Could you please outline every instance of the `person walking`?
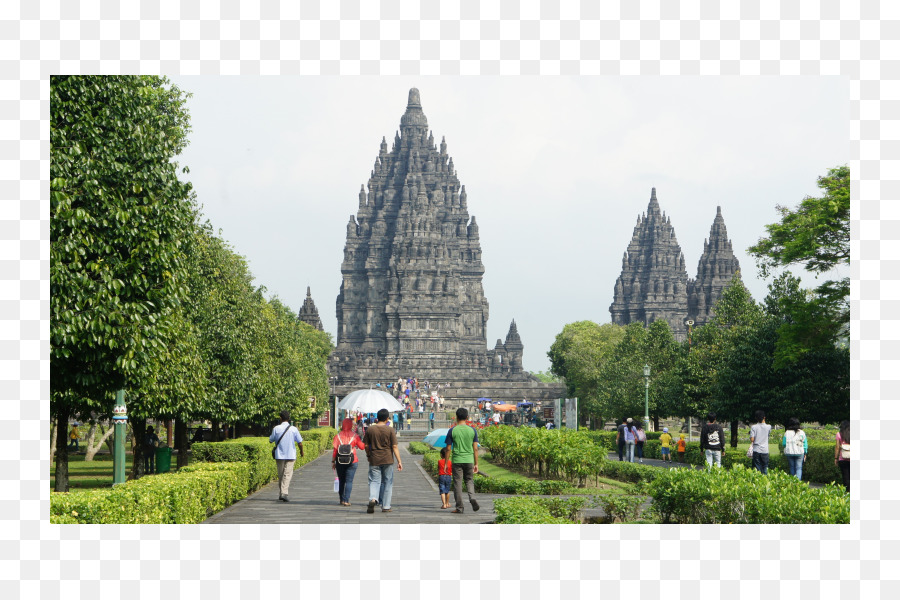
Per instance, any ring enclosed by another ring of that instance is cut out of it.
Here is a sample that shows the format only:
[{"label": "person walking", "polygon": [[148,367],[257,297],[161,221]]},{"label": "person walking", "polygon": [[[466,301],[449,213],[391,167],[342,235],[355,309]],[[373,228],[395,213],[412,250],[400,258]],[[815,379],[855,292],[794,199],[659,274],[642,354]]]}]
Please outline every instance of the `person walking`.
[{"label": "person walking", "polygon": [[339,501],[341,506],[351,506],[349,501],[352,489],[353,481],[358,465],[358,458],[355,449],[365,450],[365,446],[362,441],[353,430],[353,420],[347,417],[342,423],[342,430],[333,438],[333,446],[332,467],[335,471],[339,481]]},{"label": "person walking", "polygon": [[468,410],[462,406],[456,410],[457,424],[449,430],[445,439],[445,445],[450,448],[452,468],[452,476],[456,509],[450,512],[460,514],[464,512],[462,496],[462,486],[464,481],[469,500],[474,511],[478,511],[480,507],[474,496],[474,474],[478,473],[478,449],[479,445],[477,431],[472,427],[466,424],[468,417]]},{"label": "person walking", "polygon": [[79,443],[80,433],[77,424],[73,424],[72,428],[69,434],[70,441],[68,445],[68,449],[70,450],[74,447],[75,451],[78,452],[79,450]]},{"label": "person walking", "polygon": [[363,441],[369,465],[368,469],[369,501],[367,507],[367,513],[372,514],[376,504],[380,503],[382,507],[382,512],[391,512],[391,508],[393,477],[393,459],[397,459],[397,470],[402,472],[402,464],[398,449],[397,432],[388,425],[389,410],[382,408],[377,412],[377,422],[368,428],[366,435]]},{"label": "person walking", "polygon": [[392,416],[393,430],[394,428],[395,432],[399,431],[399,416],[397,412],[394,412]]},{"label": "person walking", "polygon": [[624,440],[625,461],[634,463],[634,457],[636,436],[636,432],[634,427],[632,418],[627,418],[622,431],[622,437]]},{"label": "person walking", "polygon": [[627,424],[626,421],[627,418],[623,418],[622,422],[617,426],[616,443],[620,463],[623,459],[624,451],[625,447],[625,441],[624,430]]},{"label": "person walking", "polygon": [[841,472],[844,486],[848,493],[850,490],[850,447],[851,441],[850,428],[850,424],[848,420],[843,420],[835,437],[835,463],[839,468]]},{"label": "person walking", "polygon": [[671,443],[673,439],[669,433],[668,428],[664,428],[662,434],[659,439],[660,439],[661,446],[660,450],[662,459],[665,462],[671,462],[671,456],[670,452],[671,448]]},{"label": "person walking", "polygon": [[680,464],[685,462],[686,447],[685,434],[680,434],[680,437],[677,443],[677,450]]},{"label": "person walking", "polygon": [[768,473],[769,456],[768,439],[771,428],[765,421],[765,413],[761,410],[757,410],[754,416],[757,422],[751,427],[750,432],[752,459],[752,466],[764,474]]},{"label": "person walking", "polygon": [[790,475],[794,476],[798,479],[802,479],[803,465],[806,459],[808,451],[808,446],[807,437],[804,431],[800,428],[799,420],[794,417],[790,417],[785,426],[785,432],[781,439],[780,445],[787,461]]},{"label": "person walking", "polygon": [[405,419],[402,410],[398,413],[394,413],[399,415],[398,418],[398,422],[399,426],[397,430],[399,432],[403,430],[404,428],[404,421],[411,422],[411,419]]},{"label": "person walking", "polygon": [[434,425],[435,417],[434,409],[433,406],[429,416],[429,431],[433,430],[434,429]]},{"label": "person walking", "polygon": [[711,410],[707,416],[707,422],[702,426],[700,434],[700,448],[705,454],[707,464],[710,469],[714,462],[718,467],[722,466],[721,461],[723,452],[725,451],[724,442],[724,431],[722,425],[716,422],[717,414]]},{"label": "person walking", "polygon": [[452,463],[450,459],[450,449],[445,445],[441,450],[440,457],[438,464],[438,478],[439,492],[442,503],[441,509],[445,509],[450,508],[449,495],[452,483]]},{"label": "person walking", "polygon": [[156,450],[159,444],[159,439],[152,425],[148,425],[143,440],[144,464],[144,470],[145,474],[151,474],[155,471],[156,465],[155,458],[156,454]]},{"label": "person walking", "polygon": [[280,414],[282,422],[274,427],[269,439],[270,442],[277,442],[274,450],[279,486],[279,500],[288,503],[289,487],[292,477],[297,454],[295,443],[299,445],[300,456],[304,457],[303,440],[298,429],[291,425],[289,411],[283,410]]},{"label": "person walking", "polygon": [[647,440],[646,435],[641,422],[638,422],[635,427],[635,452],[638,459],[639,463],[643,463],[643,452],[644,444]]}]

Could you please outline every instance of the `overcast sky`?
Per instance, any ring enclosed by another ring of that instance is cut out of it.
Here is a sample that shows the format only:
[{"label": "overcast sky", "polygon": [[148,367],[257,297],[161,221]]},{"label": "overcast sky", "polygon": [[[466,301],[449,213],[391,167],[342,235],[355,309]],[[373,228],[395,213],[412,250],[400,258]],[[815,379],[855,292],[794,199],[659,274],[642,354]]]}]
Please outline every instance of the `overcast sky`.
[{"label": "overcast sky", "polygon": [[466,186],[469,212],[479,224],[485,271],[483,286],[490,308],[486,344],[504,338],[513,317],[525,345],[523,367],[531,371],[549,370],[548,349],[565,324],[581,320],[609,323],[614,284],[638,216],[645,211],[654,186],[662,209],[670,217],[692,278],[719,205],[749,290],[760,301],[767,291],[747,250],[778,217],[775,205],[796,206],[806,195],[820,196],[815,179],[849,160],[849,89],[846,79],[817,77],[294,77],[175,77],[170,79],[193,96],[188,103],[193,128],[188,149],[181,156],[206,217],[248,262],[257,282],[297,312],[309,286],[327,332],[336,335],[335,301],[339,290],[347,221],[357,210],[360,185],[367,183],[383,136],[390,149],[412,86],[420,90],[423,109],[437,144],[444,136],[461,184]]}]

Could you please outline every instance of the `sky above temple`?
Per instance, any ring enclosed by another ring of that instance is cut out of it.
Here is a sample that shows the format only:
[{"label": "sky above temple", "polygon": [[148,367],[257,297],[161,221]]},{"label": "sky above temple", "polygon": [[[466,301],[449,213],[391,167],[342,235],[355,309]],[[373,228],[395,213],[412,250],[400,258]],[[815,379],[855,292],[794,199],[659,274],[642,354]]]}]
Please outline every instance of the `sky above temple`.
[{"label": "sky above temple", "polygon": [[[747,249],[765,234],[765,225],[777,221],[776,205],[795,206],[807,195],[820,196],[816,178],[850,159],[849,82],[836,77],[262,77],[176,76],[169,79],[194,96],[188,102],[192,123],[189,145],[177,162],[187,168],[204,216],[249,263],[257,284],[298,312],[309,286],[326,331],[336,336],[336,306],[348,217],[357,212],[360,184],[367,184],[383,136],[391,147],[412,86],[420,90],[422,106],[437,145],[444,136],[461,184],[466,186],[469,213],[478,219],[485,271],[483,286],[490,308],[486,343],[491,349],[515,318],[525,348],[523,366],[528,371],[548,371],[547,351],[565,324],[581,320],[608,323],[615,282],[638,216],[646,210],[652,186],[674,228],[691,278],[696,276],[697,265],[719,205],[747,287],[758,301],[768,292]],[[803,282],[812,288],[818,281],[807,274]]]}]

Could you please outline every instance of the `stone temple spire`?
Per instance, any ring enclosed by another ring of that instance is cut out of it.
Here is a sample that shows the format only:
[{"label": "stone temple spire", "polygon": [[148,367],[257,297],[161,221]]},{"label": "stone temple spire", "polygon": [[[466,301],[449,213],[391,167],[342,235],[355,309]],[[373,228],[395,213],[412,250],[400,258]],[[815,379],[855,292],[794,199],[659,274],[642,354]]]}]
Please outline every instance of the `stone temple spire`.
[{"label": "stone temple spire", "polygon": [[311,291],[309,285],[307,288],[307,296],[298,314],[299,320],[323,332],[323,326],[317,309],[311,297]]},{"label": "stone temple spire", "polygon": [[661,212],[655,189],[653,187],[646,214],[639,219],[623,260],[623,269],[614,287],[614,299],[610,309],[612,322],[622,325],[637,321],[648,324],[659,319],[665,319],[678,337],[686,330],[684,323],[687,313],[687,287],[688,279],[683,255],[670,222]]},{"label": "stone temple spire", "polygon": [[709,238],[704,243],[704,250],[698,263],[697,278],[689,283],[689,300],[688,311],[697,326],[707,323],[712,316],[712,308],[721,296],[722,291],[730,282],[740,267],[738,259],[734,255],[731,242],[728,238],[727,231],[720,205],[710,230]]}]

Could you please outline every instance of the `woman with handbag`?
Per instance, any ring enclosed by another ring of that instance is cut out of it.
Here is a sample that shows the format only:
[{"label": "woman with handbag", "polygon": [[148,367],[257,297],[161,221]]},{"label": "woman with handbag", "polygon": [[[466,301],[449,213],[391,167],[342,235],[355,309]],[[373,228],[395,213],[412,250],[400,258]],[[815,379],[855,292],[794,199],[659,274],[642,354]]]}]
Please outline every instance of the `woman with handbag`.
[{"label": "woman with handbag", "polygon": [[850,481],[850,424],[848,420],[845,420],[840,423],[839,430],[835,437],[835,463],[840,469],[845,488],[849,493]]},{"label": "woman with handbag", "polygon": [[358,464],[356,449],[365,450],[365,445],[353,429],[353,420],[348,418],[342,422],[342,429],[335,437],[333,441],[333,448],[332,467],[336,472],[339,483],[339,502],[341,506],[351,506],[350,499],[353,481]]}]

